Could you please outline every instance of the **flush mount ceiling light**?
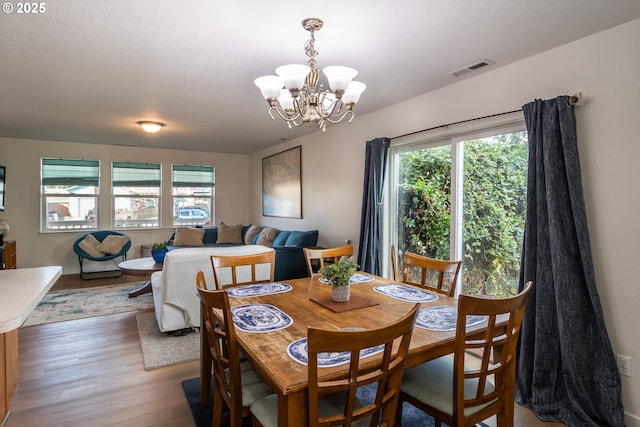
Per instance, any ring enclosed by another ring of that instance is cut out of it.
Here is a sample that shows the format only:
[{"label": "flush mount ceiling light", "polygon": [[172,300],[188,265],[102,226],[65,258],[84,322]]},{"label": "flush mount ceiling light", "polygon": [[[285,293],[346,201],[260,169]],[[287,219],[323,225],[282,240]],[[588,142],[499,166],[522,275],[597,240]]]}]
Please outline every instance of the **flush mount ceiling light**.
[{"label": "flush mount ceiling light", "polygon": [[352,80],[358,73],[355,69],[342,66],[328,66],[322,70],[328,81],[331,90],[324,90],[323,85],[318,85],[320,74],[316,66],[316,57],[319,53],[314,49],[315,32],[323,27],[323,20],[316,18],[307,18],[301,22],[305,30],[309,31],[311,35],[304,47],[305,53],[309,58],[308,65],[291,64],[278,67],[275,71],[277,76],[270,75],[257,78],[254,82],[260,89],[263,96],[269,104],[269,115],[274,121],[274,112],[281,118],[286,121],[289,127],[302,125],[306,123],[314,123],[324,131],[327,123],[338,123],[347,117],[352,121],[354,117],[353,109],[361,94],[366,88],[366,84]]},{"label": "flush mount ceiling light", "polygon": [[150,133],[157,133],[161,128],[165,126],[165,124],[163,123],[151,121],[139,121],[135,123],[138,124],[145,132]]}]

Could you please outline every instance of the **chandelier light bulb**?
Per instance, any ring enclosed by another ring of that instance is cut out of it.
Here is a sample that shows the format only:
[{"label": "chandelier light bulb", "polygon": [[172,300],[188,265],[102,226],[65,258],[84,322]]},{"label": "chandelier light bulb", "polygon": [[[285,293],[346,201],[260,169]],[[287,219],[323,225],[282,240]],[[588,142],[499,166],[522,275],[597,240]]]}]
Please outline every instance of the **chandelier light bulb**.
[{"label": "chandelier light bulb", "polygon": [[281,89],[281,92],[279,97],[278,98],[278,103],[279,101],[281,107],[286,110],[293,110],[294,106],[293,99],[289,90],[285,89]]},{"label": "chandelier light bulb", "polygon": [[304,86],[306,78],[310,71],[310,67],[305,65],[295,64],[288,64],[290,65],[279,66],[275,71],[277,75],[281,77],[285,87],[290,90],[294,90],[294,91],[302,89]]},{"label": "chandelier light bulb", "polygon": [[359,100],[361,93],[366,89],[366,85],[364,83],[357,81],[351,81],[342,98],[342,101],[346,104],[356,104]]},{"label": "chandelier light bulb", "polygon": [[323,72],[326,76],[328,80],[330,88],[335,92],[338,91],[345,91],[353,79],[358,73],[355,69],[347,67],[341,66],[328,66],[323,69]]},{"label": "chandelier light bulb", "polygon": [[283,86],[283,82],[281,78],[277,76],[270,75],[268,76],[264,76],[257,78],[254,82],[261,92],[263,97],[268,100],[271,98],[276,98],[279,96]]}]

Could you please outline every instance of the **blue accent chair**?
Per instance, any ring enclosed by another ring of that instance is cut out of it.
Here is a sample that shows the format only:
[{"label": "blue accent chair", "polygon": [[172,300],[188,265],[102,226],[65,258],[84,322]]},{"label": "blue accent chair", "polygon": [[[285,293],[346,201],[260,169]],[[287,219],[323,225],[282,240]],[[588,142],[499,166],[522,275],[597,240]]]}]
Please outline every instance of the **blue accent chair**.
[{"label": "blue accent chair", "polygon": [[[118,277],[123,274],[116,264],[126,260],[126,255],[131,246],[131,239],[124,245],[118,253],[110,254],[105,254],[99,257],[94,256],[86,252],[80,247],[80,243],[90,234],[102,243],[106,237],[110,235],[114,235],[128,237],[124,234],[116,231],[106,230],[98,230],[81,235],[74,243],[73,248],[74,252],[78,255],[80,267],[80,275],[81,279],[86,280],[98,278],[113,277]],[[104,262],[104,269],[99,268],[101,262]]]}]

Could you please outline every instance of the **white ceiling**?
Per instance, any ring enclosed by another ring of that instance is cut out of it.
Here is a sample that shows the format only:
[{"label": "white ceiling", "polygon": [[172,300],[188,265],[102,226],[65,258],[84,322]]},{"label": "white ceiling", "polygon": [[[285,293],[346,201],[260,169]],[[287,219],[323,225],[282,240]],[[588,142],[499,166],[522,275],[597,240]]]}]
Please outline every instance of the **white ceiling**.
[{"label": "white ceiling", "polygon": [[[473,76],[451,77],[446,73],[484,58],[496,62],[484,72],[640,17],[640,0],[321,0],[311,1],[191,0],[46,0],[43,14],[0,13],[0,136],[91,143],[132,145],[232,153],[251,153],[316,130],[312,128],[289,129],[280,119],[272,123],[267,114],[268,105],[253,82],[260,75],[273,74],[277,65],[306,62],[303,46],[310,34],[300,26],[305,17],[320,17],[326,24],[316,35],[318,69],[331,64],[355,67],[367,88],[355,110],[358,116]],[[134,122],[147,119],[164,122],[167,126],[157,135],[144,135]]]}]

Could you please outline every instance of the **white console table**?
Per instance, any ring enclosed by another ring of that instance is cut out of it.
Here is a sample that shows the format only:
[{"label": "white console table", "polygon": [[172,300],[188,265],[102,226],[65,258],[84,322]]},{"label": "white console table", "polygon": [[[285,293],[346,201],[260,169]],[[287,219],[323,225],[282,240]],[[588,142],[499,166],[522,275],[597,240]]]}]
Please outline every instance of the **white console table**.
[{"label": "white console table", "polygon": [[63,267],[57,266],[0,270],[0,406],[0,425],[2,425],[9,413],[9,398],[18,380],[18,329],[24,322],[33,310],[61,275]]}]

